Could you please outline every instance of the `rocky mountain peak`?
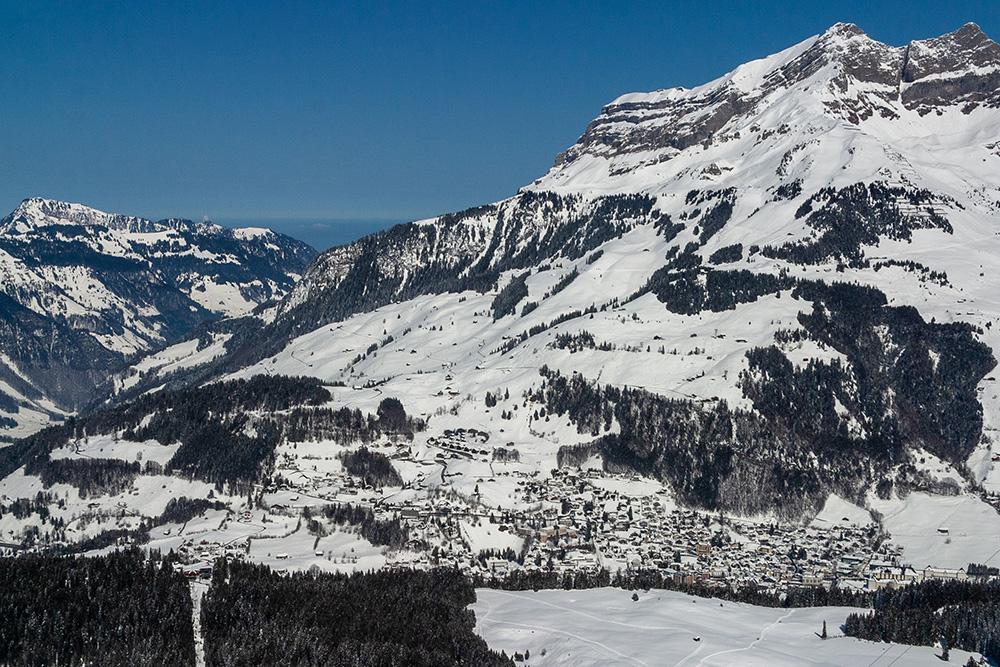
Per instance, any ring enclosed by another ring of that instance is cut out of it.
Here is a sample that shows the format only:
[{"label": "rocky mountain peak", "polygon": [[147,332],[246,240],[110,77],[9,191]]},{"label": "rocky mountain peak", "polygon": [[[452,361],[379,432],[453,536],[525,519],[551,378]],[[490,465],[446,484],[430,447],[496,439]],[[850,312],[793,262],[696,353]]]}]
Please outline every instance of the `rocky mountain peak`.
[{"label": "rocky mountain peak", "polygon": [[134,216],[104,212],[82,204],[38,197],[24,199],[15,210],[0,222],[0,234],[22,234],[51,225],[64,225],[99,226],[115,232],[134,233],[147,233],[170,230],[181,232],[198,232],[209,233],[224,232],[224,228],[209,222],[194,222],[186,219],[172,218],[156,221]]},{"label": "rocky mountain peak", "polygon": [[[678,88],[624,95],[605,107],[574,146],[558,156],[552,171],[535,186],[571,189],[576,185],[591,187],[594,169],[570,166],[582,156],[606,160],[608,175],[615,176],[659,166],[683,152],[743,138],[750,128],[769,124],[779,117],[788,130],[808,133],[846,123],[878,137],[897,121],[924,125],[923,117],[948,113],[966,115],[978,108],[1000,109],[1000,47],[972,23],[944,36],[893,47],[872,38],[854,24],[839,22],[824,32],[776,54],[743,65],[715,80],[692,89]],[[940,132],[940,128],[928,126],[922,133]],[[656,155],[637,159],[642,152]],[[869,126],[870,119],[878,122],[878,127]]]},{"label": "rocky mountain peak", "polygon": [[1000,45],[993,41],[974,23],[967,23],[960,29],[939,37],[910,42],[906,69],[903,75],[904,81],[913,81],[933,73],[933,69],[946,64],[953,69],[968,69],[995,66],[1000,62]]},{"label": "rocky mountain peak", "polygon": [[14,211],[0,222],[0,234],[22,234],[34,229],[52,224],[99,225],[112,229],[127,231],[150,231],[151,224],[148,220],[117,214],[109,214],[83,205],[38,197],[24,199]]},{"label": "rocky mountain peak", "polygon": [[901,98],[907,108],[918,110],[922,115],[948,105],[960,105],[966,114],[979,106],[997,107],[1000,102],[1000,46],[990,39],[974,23],[969,23],[958,30],[941,37],[911,42],[907,48],[901,75]]}]

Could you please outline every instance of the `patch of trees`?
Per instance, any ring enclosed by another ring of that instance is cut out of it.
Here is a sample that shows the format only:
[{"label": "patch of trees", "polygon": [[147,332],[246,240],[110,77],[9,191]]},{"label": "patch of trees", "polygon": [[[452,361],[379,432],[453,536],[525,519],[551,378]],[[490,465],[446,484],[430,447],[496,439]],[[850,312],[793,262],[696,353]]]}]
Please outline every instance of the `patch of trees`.
[{"label": "patch of trees", "polygon": [[695,596],[775,608],[794,608],[828,606],[869,607],[873,596],[870,592],[836,588],[828,590],[823,587],[791,588],[780,593],[771,593],[760,589],[755,585],[740,586],[736,588],[710,585],[699,581],[688,583],[675,579],[672,574],[655,569],[631,570],[619,570],[612,574],[604,569],[591,572],[563,572],[546,569],[518,569],[501,576],[477,573],[472,579],[474,586],[516,591],[553,589],[576,590],[609,587],[619,588],[627,591],[668,590]]},{"label": "patch of trees", "polygon": [[116,495],[129,490],[142,470],[139,462],[129,462],[113,459],[61,459],[51,460],[39,457],[30,461],[25,467],[25,474],[38,475],[46,489],[55,484],[67,484],[77,487],[81,498],[104,495]]},{"label": "patch of trees", "polygon": [[18,498],[13,500],[10,505],[4,505],[0,504],[0,518],[6,513],[12,514],[16,519],[20,520],[24,519],[33,514],[38,513],[44,521],[49,514],[49,506],[57,501],[54,495],[47,492],[39,491],[33,499],[29,498]]},{"label": "patch of trees", "polygon": [[802,191],[802,187],[801,180],[796,179],[779,186],[775,191],[775,197],[778,199],[790,200],[799,196]]},{"label": "patch of trees", "polygon": [[[273,466],[275,450],[280,440],[280,427],[271,419],[254,419],[244,414],[233,417],[205,422],[185,434],[180,447],[168,463],[167,470],[214,484],[220,488],[229,488],[232,493],[247,494],[262,476],[263,470]],[[155,428],[158,420],[171,421],[169,413],[157,413],[149,425]]]},{"label": "patch of trees", "polygon": [[376,415],[366,415],[359,410],[345,407],[334,410],[329,408],[296,408],[285,414],[274,416],[283,429],[283,437],[290,442],[333,440],[344,444],[355,442],[369,443],[383,435],[400,435],[408,438],[427,427],[423,420],[407,415],[400,401],[393,397],[387,397],[380,402]]},{"label": "patch of trees", "polygon": [[[252,378],[213,383],[198,387],[145,395],[125,405],[93,413],[81,419],[69,419],[63,427],[80,436],[123,431],[127,438],[138,441],[154,439],[164,445],[181,441],[202,422],[222,416],[238,416],[249,411],[276,412],[303,405],[318,405],[330,401],[332,396],[316,378],[258,375]],[[142,424],[150,414],[159,416],[151,422]]]},{"label": "patch of trees", "polygon": [[558,349],[567,349],[572,353],[578,352],[584,349],[593,349],[597,347],[596,341],[593,335],[585,330],[578,333],[560,333],[556,335],[552,345]]},{"label": "patch of trees", "polygon": [[794,282],[786,275],[775,275],[763,273],[755,273],[747,270],[725,271],[710,270],[706,272],[705,288],[706,292],[705,304],[708,309],[717,312],[735,309],[738,304],[751,303],[763,296],[777,293],[790,287]]},{"label": "patch of trees", "polygon": [[701,232],[699,239],[702,244],[706,243],[709,239],[722,229],[732,216],[736,197],[734,188],[728,188],[723,190],[711,192],[703,201],[719,200],[713,206],[705,211],[699,221]]},{"label": "patch of trees", "polygon": [[[929,190],[890,186],[883,182],[857,183],[840,189],[824,188],[806,200],[795,213],[796,219],[806,217],[806,224],[820,234],[816,239],[789,242],[779,247],[768,246],[761,251],[765,256],[787,260],[799,264],[817,264],[832,259],[841,259],[853,264],[863,260],[862,246],[876,246],[880,239],[911,240],[913,230],[937,228],[951,234],[953,229],[950,223],[934,209],[936,198]],[[900,207],[901,201],[917,212],[904,212]]]},{"label": "patch of trees", "polygon": [[392,486],[401,486],[403,482],[397,471],[393,467],[390,460],[382,453],[362,447],[354,451],[345,452],[341,457],[345,470],[350,474],[363,480],[365,484],[373,487]]},{"label": "patch of trees", "polygon": [[42,547],[47,555],[65,554],[81,554],[113,546],[124,546],[129,545],[136,546],[145,544],[149,542],[149,525],[145,522],[135,529],[116,528],[105,530],[95,535],[70,544]]},{"label": "patch of trees", "polygon": [[0,391],[0,409],[13,414],[18,414],[20,411],[20,401],[9,394]]},{"label": "patch of trees", "polygon": [[136,665],[195,665],[195,655],[191,600],[187,580],[167,562],[148,559],[138,550],[125,550],[94,558],[29,556],[0,559],[0,663],[7,665],[65,665],[96,664],[126,667]]},{"label": "patch of trees", "polygon": [[492,460],[498,462],[506,463],[507,462],[518,462],[520,459],[520,453],[516,448],[510,447],[496,447],[492,453]]},{"label": "patch of trees", "polygon": [[362,442],[370,442],[379,437],[380,431],[379,424],[375,416],[363,414],[360,410],[344,407],[335,410],[330,408],[296,408],[282,416],[281,421],[287,441],[296,442],[323,440],[334,440],[341,443]]},{"label": "patch of trees", "polygon": [[[777,275],[740,270],[724,271],[703,267],[699,256],[695,254],[696,246],[689,245],[683,252],[668,260],[666,264],[651,275],[645,286],[628,299],[632,300],[648,292],[654,293],[667,309],[678,314],[696,314],[705,310],[716,312],[735,309],[738,304],[755,302],[760,297],[792,288],[797,282],[783,271]],[[719,262],[718,254],[729,249],[723,248],[711,256],[710,261]]]},{"label": "patch of trees", "polygon": [[518,303],[524,298],[528,296],[528,289],[526,285],[526,280],[530,272],[525,272],[521,274],[513,276],[510,281],[497,295],[494,299],[491,306],[494,322],[507,315],[515,312]]},{"label": "patch of trees", "polygon": [[473,665],[512,665],[510,660],[490,650],[484,641],[473,632],[475,617],[466,607],[475,601],[475,592],[468,580],[455,571],[384,571],[354,575],[297,573],[285,577],[263,566],[239,562],[218,561],[213,571],[213,586],[203,599],[202,624],[205,639],[206,663],[213,665],[281,664],[290,666],[369,665],[373,667]]},{"label": "patch of trees", "polygon": [[177,498],[172,498],[168,501],[162,514],[154,521],[155,526],[171,523],[183,524],[198,516],[202,515],[206,512],[212,510],[227,510],[227,505],[220,501],[213,501],[202,498],[191,499],[184,496]]},{"label": "patch of trees", "polygon": [[970,563],[966,569],[968,576],[973,577],[1000,577],[1000,568],[988,566],[984,564],[974,563]]},{"label": "patch of trees", "polygon": [[394,548],[402,548],[409,540],[409,532],[406,526],[397,518],[382,520],[377,519],[371,509],[357,505],[349,504],[331,504],[323,507],[322,514],[326,519],[338,525],[348,525],[357,527],[360,535],[375,546],[388,546]]},{"label": "patch of trees", "polygon": [[743,251],[743,245],[739,243],[727,246],[717,250],[710,255],[709,262],[715,265],[735,262],[742,259]]},{"label": "patch of trees", "polygon": [[407,414],[401,402],[396,397],[386,397],[381,400],[377,409],[378,423],[379,429],[387,433],[393,433],[411,436],[414,431],[423,430],[424,426],[423,421],[411,419]]},{"label": "patch of trees", "polygon": [[8,474],[21,465],[26,465],[31,474],[39,474],[46,484],[67,483],[79,487],[82,494],[118,493],[129,487],[140,472],[161,472],[154,465],[140,471],[138,464],[106,459],[74,460],[50,460],[49,452],[78,438],[120,433],[124,439],[137,442],[155,440],[164,445],[180,443],[180,447],[165,467],[167,472],[177,472],[242,493],[248,491],[273,459],[273,454],[281,435],[280,414],[274,419],[257,417],[252,413],[288,410],[291,406],[318,405],[330,400],[330,394],[317,379],[260,375],[249,379],[215,383],[201,387],[144,395],[131,403],[101,411],[82,418],[70,417],[64,424],[46,429],[5,450],[0,450],[0,473]]},{"label": "patch of trees", "polygon": [[843,354],[853,369],[854,400],[844,391],[845,404],[859,422],[866,424],[870,440],[881,440],[889,448],[894,440],[924,447],[942,459],[956,462],[965,460],[978,443],[982,427],[982,409],[975,392],[976,386],[997,364],[989,347],[976,339],[973,328],[965,323],[926,323],[913,307],[888,307],[886,295],[873,288],[837,283],[830,285],[811,281],[799,283],[792,296],[814,302],[812,312],[799,315],[799,323],[813,338]]},{"label": "patch of trees", "polygon": [[914,645],[937,645],[982,653],[984,657],[993,662],[1000,660],[1000,582],[979,583],[951,580],[930,580],[898,589],[882,589],[874,595],[872,612],[851,614],[844,624],[845,634],[867,640],[903,643]]},{"label": "patch of trees", "polygon": [[930,281],[943,286],[949,286],[948,276],[946,272],[932,270],[928,267],[918,262],[911,260],[882,259],[872,264],[865,259],[865,263],[870,265],[873,270],[877,272],[886,267],[899,267],[906,271],[918,274],[922,281]]}]

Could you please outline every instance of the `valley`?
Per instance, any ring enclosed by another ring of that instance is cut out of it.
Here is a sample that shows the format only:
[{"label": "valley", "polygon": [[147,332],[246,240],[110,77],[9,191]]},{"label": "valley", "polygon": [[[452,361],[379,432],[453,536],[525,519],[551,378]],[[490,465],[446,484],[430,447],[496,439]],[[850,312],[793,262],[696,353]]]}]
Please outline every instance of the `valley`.
[{"label": "valley", "polygon": [[[893,48],[849,24],[837,24],[823,33],[701,86],[624,95],[610,103],[546,174],[501,201],[391,228],[321,253],[272,233],[171,220],[156,223],[49,200],[28,199],[0,228],[0,265],[12,278],[0,302],[0,521],[0,547],[7,555],[113,555],[134,546],[192,580],[213,581],[202,607],[221,615],[199,634],[206,654],[253,639],[254,631],[224,614],[250,608],[228,576],[280,595],[411,581],[453,587],[456,609],[479,587],[478,630],[493,650],[530,651],[532,664],[660,664],[668,652],[680,664],[875,664],[936,659],[930,647],[876,646],[840,635],[841,621],[858,637],[945,644],[999,657],[993,604],[1000,579],[1000,400],[996,382],[1000,348],[998,143],[1000,47],[971,23],[950,34]],[[285,620],[256,607],[264,649],[276,650]],[[289,601],[304,655],[321,649],[313,624]],[[851,604],[874,607],[871,618],[846,620]],[[834,637],[811,637],[828,618]],[[905,587],[924,606],[892,596]],[[907,613],[926,620],[917,634]]]}]

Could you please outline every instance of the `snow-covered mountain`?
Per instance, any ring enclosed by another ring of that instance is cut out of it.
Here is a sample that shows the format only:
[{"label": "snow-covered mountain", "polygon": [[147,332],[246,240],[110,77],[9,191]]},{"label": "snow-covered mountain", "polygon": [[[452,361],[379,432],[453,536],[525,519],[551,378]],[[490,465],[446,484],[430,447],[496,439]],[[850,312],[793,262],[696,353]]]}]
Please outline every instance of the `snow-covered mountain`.
[{"label": "snow-covered mountain", "polygon": [[[990,434],[1000,420],[1000,402],[990,390],[998,343],[991,324],[1000,315],[991,273],[1000,255],[995,219],[1000,206],[1000,47],[971,24],[943,37],[893,47],[874,41],[853,25],[839,24],[822,34],[697,88],[625,95],[609,105],[548,173],[503,202],[402,226],[330,251],[316,259],[261,333],[233,353],[244,375],[262,372],[307,374],[351,386],[375,379],[385,394],[405,396],[428,415],[438,406],[410,387],[434,382],[468,399],[464,420],[495,431],[480,399],[487,390],[540,400],[543,389],[581,378],[603,393],[609,417],[601,427],[570,411],[570,434],[550,433],[525,411],[503,426],[540,456],[601,454],[669,481],[688,502],[737,509],[766,510],[774,499],[739,500],[744,489],[795,484],[817,503],[834,488],[859,500],[886,474],[904,487],[939,487],[914,463],[932,456],[970,470],[963,484],[984,481],[995,489]],[[775,461],[801,460],[807,479],[785,480]],[[676,452],[673,420],[701,423]],[[709,448],[704,459],[678,471],[677,457],[695,446]],[[643,419],[617,436],[627,413]],[[614,395],[627,387],[648,391],[639,398]],[[712,432],[704,421],[722,420],[722,432]]]},{"label": "snow-covered mountain", "polygon": [[77,410],[94,399],[94,388],[125,360],[173,342],[207,319],[244,314],[264,302],[287,294],[314,253],[307,245],[264,229],[229,229],[213,224],[174,219],[158,221],[101,212],[81,205],[32,197],[0,222],[0,419],[0,436],[8,439],[28,434],[49,423],[54,416]]},{"label": "snow-covered mountain", "polygon": [[[129,446],[187,476],[133,484],[130,504],[159,514],[168,480],[194,495],[194,479],[214,483],[238,505],[256,473],[264,486],[254,501],[290,503],[287,488],[316,490],[354,475],[338,456],[364,443],[398,444],[400,431],[414,438],[394,453],[398,477],[380,476],[379,508],[456,497],[521,513],[554,508],[527,499],[528,480],[556,480],[553,470],[587,468],[642,474],[680,505],[744,516],[801,518],[833,503],[838,516],[869,511],[910,541],[908,553],[955,565],[988,558],[1000,548],[1000,518],[987,504],[1000,489],[999,401],[994,372],[1000,340],[1000,305],[993,272],[1000,268],[1000,47],[971,24],[942,37],[895,47],[875,42],[854,25],[837,24],[825,33],[696,88],[626,95],[609,104],[546,174],[504,201],[391,229],[319,255],[280,304],[205,330],[203,346],[180,343],[143,360],[119,383],[135,390],[173,388],[183,383],[283,375],[316,377],[331,393],[296,402],[256,398],[215,414],[226,437],[243,438],[238,474],[210,447],[171,421],[201,399],[168,392],[21,446],[33,463],[3,488],[37,493],[50,462],[106,447],[130,462]],[[978,534],[933,543],[945,515],[953,526],[979,525]],[[513,535],[485,538],[470,529],[462,539],[500,550]],[[962,495],[961,511],[934,504],[947,495]]]}]

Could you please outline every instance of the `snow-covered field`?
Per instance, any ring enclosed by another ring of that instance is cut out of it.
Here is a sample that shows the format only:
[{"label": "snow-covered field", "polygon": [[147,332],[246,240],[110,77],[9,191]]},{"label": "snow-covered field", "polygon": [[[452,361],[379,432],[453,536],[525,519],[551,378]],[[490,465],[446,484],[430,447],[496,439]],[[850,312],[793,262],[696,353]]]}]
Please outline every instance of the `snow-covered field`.
[{"label": "snow-covered field", "polygon": [[[699,666],[803,666],[871,667],[940,665],[940,649],[863,641],[843,636],[839,628],[853,609],[841,607],[775,609],[695,597],[668,591],[638,591],[639,600],[633,602],[630,591],[608,588],[592,590],[520,592],[478,589],[474,609],[477,619],[476,630],[494,650],[530,655],[522,664],[538,667],[561,665],[580,667],[614,665]],[[950,659],[954,664],[964,665],[970,654],[952,649]],[[828,640],[820,639],[824,620],[827,624]]]},{"label": "snow-covered field", "polygon": [[951,497],[934,496],[924,493],[913,493],[905,498],[882,501],[873,497],[870,502],[873,508],[884,515],[882,523],[891,536],[893,543],[904,546],[903,557],[918,569],[930,565],[953,568],[965,568],[970,563],[982,563],[997,566],[1000,555],[1000,516],[994,508],[981,501],[977,496],[967,494]]}]

